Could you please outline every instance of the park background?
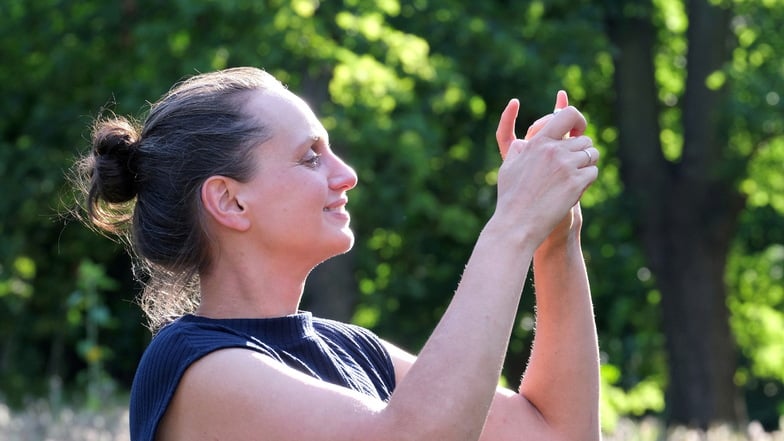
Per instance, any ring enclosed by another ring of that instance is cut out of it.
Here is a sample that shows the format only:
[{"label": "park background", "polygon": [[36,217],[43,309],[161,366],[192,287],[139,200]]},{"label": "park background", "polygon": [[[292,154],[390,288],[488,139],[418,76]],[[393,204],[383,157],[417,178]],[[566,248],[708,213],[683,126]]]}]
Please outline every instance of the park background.
[{"label": "park background", "polygon": [[[88,149],[90,122],[105,112],[139,116],[174,83],[190,74],[246,64],[267,69],[309,102],[330,132],[333,145],[359,173],[359,186],[351,192],[352,224],[358,240],[354,251],[319,266],[310,279],[303,306],[319,314],[360,324],[413,351],[421,346],[449,300],[478,231],[493,211],[498,156],[493,135],[500,111],[512,96],[522,101],[519,129],[551,110],[557,89],[565,89],[590,122],[588,133],[602,153],[600,178],[583,197],[583,242],[592,285],[602,356],[602,420],[605,433],[627,439],[656,439],[669,427],[728,427],[740,436],[778,430],[784,410],[784,51],[784,0],[555,0],[551,1],[369,0],[169,0],[3,0],[0,9],[0,353],[0,439],[59,439],[80,424],[96,426],[91,439],[122,439],[125,402],[136,364],[151,335],[133,298],[139,289],[131,274],[131,262],[119,245],[88,230],[68,212],[75,204],[66,177],[74,158]],[[526,288],[503,377],[514,388],[525,365],[535,324],[531,284]]]}]

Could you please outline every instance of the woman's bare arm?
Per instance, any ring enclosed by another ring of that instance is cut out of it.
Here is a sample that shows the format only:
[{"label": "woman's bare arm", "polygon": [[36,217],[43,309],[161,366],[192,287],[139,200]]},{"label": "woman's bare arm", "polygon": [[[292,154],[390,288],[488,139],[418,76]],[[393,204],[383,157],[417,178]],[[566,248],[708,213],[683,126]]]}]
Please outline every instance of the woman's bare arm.
[{"label": "woman's bare arm", "polygon": [[[588,280],[580,244],[579,227],[570,229],[566,237],[551,237],[537,250],[534,260],[534,277],[537,311],[535,337],[531,356],[519,390],[542,414],[545,420],[567,440],[600,440],[600,433],[598,409],[599,401],[599,361],[598,344]],[[580,218],[578,204],[574,222]]]}]

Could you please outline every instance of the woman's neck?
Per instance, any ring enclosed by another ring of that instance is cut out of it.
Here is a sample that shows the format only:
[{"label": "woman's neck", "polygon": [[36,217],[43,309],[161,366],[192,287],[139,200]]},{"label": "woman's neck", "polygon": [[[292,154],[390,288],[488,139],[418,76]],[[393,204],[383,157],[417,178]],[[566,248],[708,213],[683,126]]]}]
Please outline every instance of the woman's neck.
[{"label": "woman's neck", "polygon": [[218,262],[207,272],[200,275],[201,302],[196,314],[214,318],[263,318],[283,316],[297,313],[309,270],[292,271],[291,266],[277,262],[265,262],[261,260],[244,259],[241,263],[233,262]]}]

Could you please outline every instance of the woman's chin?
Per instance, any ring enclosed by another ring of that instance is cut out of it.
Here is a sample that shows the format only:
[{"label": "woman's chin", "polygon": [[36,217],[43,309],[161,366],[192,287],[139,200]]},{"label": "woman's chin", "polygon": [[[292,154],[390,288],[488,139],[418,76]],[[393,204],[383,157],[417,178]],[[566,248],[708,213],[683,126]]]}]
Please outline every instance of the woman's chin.
[{"label": "woman's chin", "polygon": [[347,228],[340,232],[343,233],[340,237],[336,237],[334,241],[331,244],[329,248],[330,249],[328,258],[344,254],[351,250],[353,247],[355,240],[353,232]]},{"label": "woman's chin", "polygon": [[353,247],[355,240],[353,232],[350,229],[346,228],[345,233],[346,231],[345,240],[341,247],[341,251],[338,252],[338,254],[343,254],[351,250]]}]

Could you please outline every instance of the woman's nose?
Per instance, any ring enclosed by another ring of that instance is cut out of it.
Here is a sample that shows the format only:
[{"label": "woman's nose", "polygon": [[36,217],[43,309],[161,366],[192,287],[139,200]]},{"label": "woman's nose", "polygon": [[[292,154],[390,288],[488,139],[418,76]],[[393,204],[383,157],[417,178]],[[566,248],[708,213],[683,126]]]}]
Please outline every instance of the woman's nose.
[{"label": "woman's nose", "polygon": [[331,189],[343,191],[347,191],[353,188],[357,185],[358,179],[357,175],[354,169],[347,164],[341,159],[335,155],[333,169],[328,181]]}]

